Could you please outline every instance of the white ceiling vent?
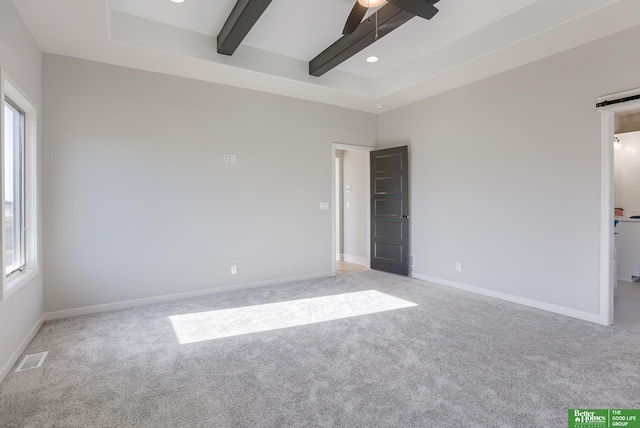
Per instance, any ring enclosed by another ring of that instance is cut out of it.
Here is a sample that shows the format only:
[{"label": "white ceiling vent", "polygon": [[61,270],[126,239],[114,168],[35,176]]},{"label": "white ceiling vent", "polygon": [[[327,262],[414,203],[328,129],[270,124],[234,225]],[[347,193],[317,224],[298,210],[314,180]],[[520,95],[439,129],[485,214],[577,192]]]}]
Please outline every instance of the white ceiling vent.
[{"label": "white ceiling vent", "polygon": [[43,363],[49,351],[33,354],[29,354],[24,357],[21,363],[15,371],[18,372],[34,368],[40,367]]}]

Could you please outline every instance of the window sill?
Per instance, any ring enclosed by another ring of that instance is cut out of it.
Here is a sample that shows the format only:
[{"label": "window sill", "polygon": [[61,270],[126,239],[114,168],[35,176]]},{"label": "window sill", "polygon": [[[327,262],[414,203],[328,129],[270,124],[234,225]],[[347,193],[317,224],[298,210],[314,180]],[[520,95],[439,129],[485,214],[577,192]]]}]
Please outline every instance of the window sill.
[{"label": "window sill", "polygon": [[22,287],[38,276],[39,270],[36,268],[26,268],[23,272],[15,273],[5,278],[4,283],[4,291],[2,300],[6,300],[10,296],[16,292]]}]

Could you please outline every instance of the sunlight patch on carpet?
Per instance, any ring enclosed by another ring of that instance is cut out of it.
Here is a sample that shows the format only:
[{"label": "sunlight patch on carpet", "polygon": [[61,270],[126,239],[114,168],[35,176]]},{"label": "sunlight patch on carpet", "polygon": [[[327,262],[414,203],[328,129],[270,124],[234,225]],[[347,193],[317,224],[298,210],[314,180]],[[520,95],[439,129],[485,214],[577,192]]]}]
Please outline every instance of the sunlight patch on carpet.
[{"label": "sunlight patch on carpet", "polygon": [[186,314],[169,316],[175,333],[180,344],[185,344],[287,328],[394,310],[416,306],[413,302],[401,299],[376,290],[363,291],[274,303]]}]

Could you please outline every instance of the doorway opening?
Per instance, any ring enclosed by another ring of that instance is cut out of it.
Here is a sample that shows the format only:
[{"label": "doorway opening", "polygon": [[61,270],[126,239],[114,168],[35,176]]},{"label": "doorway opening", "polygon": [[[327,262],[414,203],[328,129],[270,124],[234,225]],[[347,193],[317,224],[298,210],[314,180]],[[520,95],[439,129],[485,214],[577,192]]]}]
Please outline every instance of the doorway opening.
[{"label": "doorway opening", "polygon": [[332,251],[332,275],[362,271],[370,268],[370,195],[369,172],[369,154],[372,148],[359,146],[340,144],[333,144],[333,183],[332,190],[334,206],[333,212]]},{"label": "doorway opening", "polygon": [[613,166],[614,232],[614,263],[613,267],[614,297],[614,316],[613,325],[625,329],[640,333],[640,146],[640,109],[614,112]]},{"label": "doorway opening", "polygon": [[[606,325],[614,325],[615,308],[620,312],[615,318],[616,321],[621,322],[621,305],[617,304],[616,300],[621,301],[620,295],[626,287],[618,289],[620,275],[626,275],[624,263],[618,265],[618,261],[626,257],[623,253],[624,242],[620,242],[620,233],[625,232],[629,225],[625,224],[620,228],[622,217],[632,217],[631,211],[637,211],[640,216],[640,202],[638,209],[630,208],[622,211],[622,216],[615,214],[621,214],[614,208],[625,208],[615,206],[616,198],[620,204],[620,187],[616,191],[615,180],[615,169],[614,158],[616,157],[614,147],[615,137],[619,140],[624,126],[636,120],[635,113],[640,113],[640,98],[621,103],[608,105],[599,108],[601,115],[601,219],[600,230],[601,238],[600,261],[600,323]],[[601,97],[598,101],[624,98],[633,95],[640,94],[639,90]],[[623,157],[617,156],[620,163]],[[633,221],[624,221],[630,225]]]}]

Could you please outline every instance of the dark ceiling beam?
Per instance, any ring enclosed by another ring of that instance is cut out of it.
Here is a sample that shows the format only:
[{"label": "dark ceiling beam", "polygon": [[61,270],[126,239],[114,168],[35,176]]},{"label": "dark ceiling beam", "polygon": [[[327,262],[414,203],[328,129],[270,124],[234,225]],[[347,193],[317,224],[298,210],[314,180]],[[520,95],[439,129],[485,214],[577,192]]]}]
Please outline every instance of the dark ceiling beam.
[{"label": "dark ceiling beam", "polygon": [[272,1],[270,0],[238,0],[217,37],[217,53],[231,56],[232,55]]},{"label": "dark ceiling beam", "polygon": [[[376,28],[375,18],[372,14],[369,18],[362,22],[352,34],[345,35],[339,39],[309,62],[309,74],[318,77],[322,75],[340,64],[375,42]],[[390,4],[388,4],[377,11],[378,38],[381,38],[410,20],[416,16]]]},{"label": "dark ceiling beam", "polygon": [[[319,54],[309,62],[309,74],[317,77],[321,76],[341,63],[350,58],[376,41],[376,20],[374,15],[372,15],[363,21],[352,34],[345,35],[339,39],[329,47]],[[377,11],[377,15],[378,38],[383,37],[415,17],[415,15],[388,3]],[[440,0],[424,0],[435,4]]]}]

